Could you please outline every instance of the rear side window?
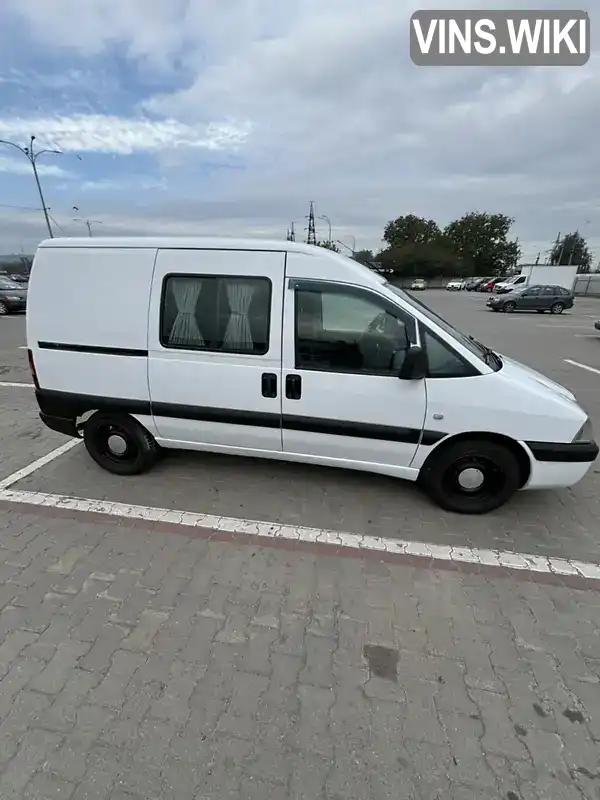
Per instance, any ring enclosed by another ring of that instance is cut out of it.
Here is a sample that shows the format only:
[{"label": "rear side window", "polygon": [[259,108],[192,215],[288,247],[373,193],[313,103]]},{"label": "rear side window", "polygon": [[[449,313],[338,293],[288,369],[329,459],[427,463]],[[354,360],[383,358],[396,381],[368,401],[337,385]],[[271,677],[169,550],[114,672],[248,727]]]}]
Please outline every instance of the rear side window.
[{"label": "rear side window", "polygon": [[269,344],[271,301],[271,281],[265,277],[170,275],[164,279],[160,327],[160,342],[163,347],[169,348],[255,355],[263,355],[268,352]]},{"label": "rear side window", "polygon": [[570,294],[569,290],[563,287],[555,287],[556,291],[556,294],[567,296]]}]

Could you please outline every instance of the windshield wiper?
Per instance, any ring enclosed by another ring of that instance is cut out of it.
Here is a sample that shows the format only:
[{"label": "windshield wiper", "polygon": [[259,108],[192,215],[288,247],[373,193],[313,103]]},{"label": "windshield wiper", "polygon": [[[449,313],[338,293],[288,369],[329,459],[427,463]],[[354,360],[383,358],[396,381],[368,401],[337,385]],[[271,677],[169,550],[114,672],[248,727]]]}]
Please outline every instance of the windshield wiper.
[{"label": "windshield wiper", "polygon": [[484,355],[486,362],[492,360],[498,367],[502,366],[502,361],[499,355],[490,348],[483,344],[472,336],[470,334],[468,337],[475,345],[479,347]]}]

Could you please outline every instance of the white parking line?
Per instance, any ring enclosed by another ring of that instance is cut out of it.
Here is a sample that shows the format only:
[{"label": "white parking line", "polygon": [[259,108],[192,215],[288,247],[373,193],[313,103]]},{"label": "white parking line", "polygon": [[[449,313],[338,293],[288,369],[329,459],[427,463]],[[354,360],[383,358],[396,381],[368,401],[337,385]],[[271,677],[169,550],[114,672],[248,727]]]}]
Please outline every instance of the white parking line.
[{"label": "white parking line", "polygon": [[[600,580],[600,564],[519,553],[466,547],[455,547],[350,533],[326,529],[287,525],[279,523],[226,517],[162,508],[142,506],[35,492],[0,490],[0,501],[92,513],[121,518],[144,520],[151,524],[157,522],[260,537],[266,540],[275,539],[327,544],[355,550],[367,550],[446,561],[501,567],[531,572],[570,575]],[[59,453],[55,450],[50,456],[55,459]]]},{"label": "white parking line", "polygon": [[42,457],[33,462],[27,466],[17,471],[0,481],[0,495],[10,486],[35,472],[70,450],[82,441],[79,439],[71,439],[64,444]]},{"label": "white parking line", "polygon": [[33,388],[35,384],[29,383],[7,382],[0,382],[0,387],[24,388]]},{"label": "white parking line", "polygon": [[564,359],[565,362],[583,369],[600,375],[600,369],[595,368],[573,360],[569,359]]}]

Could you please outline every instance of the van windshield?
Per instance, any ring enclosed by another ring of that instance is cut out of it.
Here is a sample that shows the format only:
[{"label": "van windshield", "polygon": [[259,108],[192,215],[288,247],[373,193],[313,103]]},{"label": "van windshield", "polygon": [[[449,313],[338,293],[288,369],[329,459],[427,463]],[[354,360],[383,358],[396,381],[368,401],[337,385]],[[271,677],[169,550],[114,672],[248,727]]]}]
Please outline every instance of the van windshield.
[{"label": "van windshield", "polygon": [[432,321],[449,335],[456,340],[470,352],[489,366],[496,371],[502,368],[502,362],[499,356],[486,346],[482,344],[472,337],[467,335],[452,325],[414,297],[393,284],[386,282],[386,286],[405,301],[409,305],[418,309],[420,313]]}]

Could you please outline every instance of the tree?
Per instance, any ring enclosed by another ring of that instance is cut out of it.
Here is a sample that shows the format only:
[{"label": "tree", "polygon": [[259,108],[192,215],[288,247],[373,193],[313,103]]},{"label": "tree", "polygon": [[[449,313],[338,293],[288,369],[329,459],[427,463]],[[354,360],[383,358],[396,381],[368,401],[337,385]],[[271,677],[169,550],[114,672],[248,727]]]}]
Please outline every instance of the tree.
[{"label": "tree", "polygon": [[469,264],[462,263],[449,242],[441,237],[435,241],[428,243],[412,243],[397,247],[389,247],[380,252],[377,259],[385,270],[406,278],[415,277],[429,278],[443,276],[453,277],[457,275],[466,276],[470,275]]},{"label": "tree", "polygon": [[578,273],[587,273],[591,271],[592,256],[585,239],[577,230],[575,232],[567,234],[556,242],[550,254],[550,264],[555,265],[567,265],[572,264],[578,267]]},{"label": "tree", "polygon": [[360,263],[367,265],[371,264],[375,261],[375,257],[372,250],[359,250],[354,253],[353,258]]},{"label": "tree", "polygon": [[413,244],[413,245],[430,243],[436,240],[441,236],[441,232],[436,222],[432,220],[427,220],[410,214],[398,218],[388,223],[385,228],[383,239],[389,247],[395,248]]},{"label": "tree", "polygon": [[514,220],[506,215],[481,212],[472,212],[451,223],[444,229],[444,234],[451,242],[460,260],[471,265],[471,274],[483,276],[488,275],[504,275],[508,271],[516,267],[520,256],[518,241],[508,241],[508,235]]},{"label": "tree", "polygon": [[340,250],[334,242],[328,241],[320,241],[316,243],[316,246],[331,250],[335,252],[340,252]]}]

